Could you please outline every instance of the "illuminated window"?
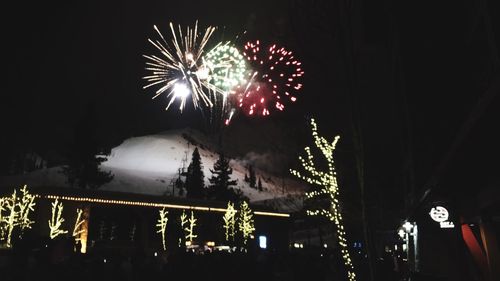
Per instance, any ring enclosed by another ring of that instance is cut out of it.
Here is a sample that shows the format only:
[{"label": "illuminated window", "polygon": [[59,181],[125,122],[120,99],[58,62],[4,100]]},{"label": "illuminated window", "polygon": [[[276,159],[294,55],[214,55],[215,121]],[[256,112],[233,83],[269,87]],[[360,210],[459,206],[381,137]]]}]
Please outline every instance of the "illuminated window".
[{"label": "illuminated window", "polygon": [[267,237],[265,236],[259,236],[259,247],[262,249],[266,249],[267,247]]}]

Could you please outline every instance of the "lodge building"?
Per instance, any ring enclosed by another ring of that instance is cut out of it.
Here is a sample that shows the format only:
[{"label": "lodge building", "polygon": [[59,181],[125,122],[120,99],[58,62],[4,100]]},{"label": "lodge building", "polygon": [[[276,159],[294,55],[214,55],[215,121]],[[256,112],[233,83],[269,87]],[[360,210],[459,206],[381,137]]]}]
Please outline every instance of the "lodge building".
[{"label": "lodge building", "polygon": [[[141,194],[71,188],[36,187],[30,189],[30,193],[36,194],[36,205],[30,217],[34,222],[31,229],[27,231],[23,237],[30,237],[16,243],[22,243],[28,240],[43,241],[50,241],[49,221],[53,215],[52,208],[56,200],[63,205],[62,215],[63,221],[61,228],[67,232],[54,239],[72,238],[78,215],[78,209],[82,210],[81,218],[85,219],[82,233],[78,235],[81,241],[78,245],[81,252],[98,251],[118,251],[122,252],[141,250],[147,252],[160,252],[163,248],[163,242],[157,226],[160,210],[168,210],[165,241],[167,251],[178,248],[181,242],[194,250],[201,251],[232,248],[241,243],[237,239],[233,242],[226,242],[223,217],[226,211],[227,202],[197,200],[175,197],[157,196]],[[249,205],[253,212],[255,227],[253,238],[248,240],[246,248],[251,249],[265,249],[275,251],[280,251],[288,249],[288,233],[290,214],[277,212],[259,206]],[[181,226],[180,218],[183,213],[190,219],[192,213],[196,220],[193,233],[197,236],[190,242],[185,241],[183,228]],[[6,196],[13,192],[12,188],[3,187],[1,196]]]}]

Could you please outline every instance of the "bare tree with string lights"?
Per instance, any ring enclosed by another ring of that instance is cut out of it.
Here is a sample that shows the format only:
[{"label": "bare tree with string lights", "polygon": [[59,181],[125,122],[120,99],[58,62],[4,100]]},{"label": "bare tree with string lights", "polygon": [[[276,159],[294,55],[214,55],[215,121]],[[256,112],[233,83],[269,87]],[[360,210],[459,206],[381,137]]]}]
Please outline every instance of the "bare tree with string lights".
[{"label": "bare tree with string lights", "polygon": [[305,147],[306,157],[299,156],[304,172],[300,172],[296,170],[290,170],[293,175],[311,184],[319,185],[320,189],[305,193],[306,197],[310,199],[318,197],[327,197],[329,205],[325,208],[320,208],[306,211],[308,215],[325,217],[330,221],[335,222],[337,238],[342,257],[347,270],[347,276],[349,281],[356,281],[356,276],[353,264],[348,249],[348,245],[345,232],[342,215],[339,209],[339,188],[336,176],[333,154],[337,143],[340,137],[336,136],[331,142],[318,134],[317,125],[314,119],[311,119],[311,124],[312,134],[316,148],[320,150],[326,161],[328,167],[326,171],[321,171],[318,166],[311,151],[311,147]]}]

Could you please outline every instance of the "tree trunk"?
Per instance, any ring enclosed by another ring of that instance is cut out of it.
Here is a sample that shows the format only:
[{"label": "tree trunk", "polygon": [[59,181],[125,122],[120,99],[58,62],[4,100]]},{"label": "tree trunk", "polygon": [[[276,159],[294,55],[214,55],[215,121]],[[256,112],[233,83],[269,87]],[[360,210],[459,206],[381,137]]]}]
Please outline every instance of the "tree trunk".
[{"label": "tree trunk", "polygon": [[[350,81],[349,94],[351,105],[350,115],[351,123],[355,162],[358,182],[360,190],[361,214],[365,247],[368,260],[368,266],[369,280],[375,280],[375,266],[374,257],[372,253],[372,245],[370,237],[369,222],[367,214],[366,197],[365,198],[364,153],[362,131],[360,117],[359,106],[360,102],[357,87],[357,78],[355,52],[354,39],[360,39],[361,35],[353,33],[353,24],[355,20],[359,20],[360,7],[353,3],[341,0],[339,3],[339,15],[343,36],[340,36],[343,40],[344,53],[346,58],[345,62]],[[354,34],[359,37],[354,38]],[[362,23],[357,22],[358,25]]]}]

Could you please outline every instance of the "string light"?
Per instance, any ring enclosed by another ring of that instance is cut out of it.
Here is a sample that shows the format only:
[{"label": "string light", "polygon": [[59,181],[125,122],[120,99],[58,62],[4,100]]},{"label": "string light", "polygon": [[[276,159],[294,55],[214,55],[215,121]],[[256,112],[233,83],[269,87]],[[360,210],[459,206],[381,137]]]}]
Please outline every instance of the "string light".
[{"label": "string light", "polygon": [[34,211],[34,206],[36,205],[34,201],[35,200],[35,196],[29,193],[28,188],[27,190],[27,185],[24,185],[20,190],[22,194],[20,198],[19,197],[20,201],[16,203],[19,209],[19,224],[21,228],[21,233],[26,229],[31,229],[31,225],[35,222],[31,220],[30,221],[29,216],[30,212]]},{"label": "string light", "polygon": [[6,197],[0,197],[0,241],[1,241],[5,240],[6,230],[6,224],[4,220],[3,212],[6,211],[7,202],[8,198]]},{"label": "string light", "polygon": [[80,237],[84,230],[82,227],[85,221],[82,217],[83,210],[78,208],[77,211],[77,217],[75,221],[75,224],[73,229],[72,236],[75,237],[75,241],[80,241]]},{"label": "string light", "polygon": [[185,228],[185,230],[187,233],[186,237],[185,238],[187,242],[188,240],[191,244],[193,240],[193,239],[197,237],[198,236],[194,234],[194,228],[196,225],[196,221],[198,220],[194,217],[194,213],[195,212],[191,211],[191,215],[188,221],[189,222],[189,226]]},{"label": "string light", "polygon": [[13,230],[16,225],[16,220],[19,214],[16,210],[17,194],[16,190],[14,190],[13,194],[9,197],[4,197],[4,202],[5,210],[8,211],[8,216],[4,218],[3,219],[2,224],[2,228],[5,228],[5,231],[7,236],[6,241],[6,245],[8,248],[12,247],[11,241],[12,239],[12,234]]},{"label": "string light", "polygon": [[296,170],[289,170],[293,175],[305,181],[310,184],[315,184],[319,186],[321,190],[306,192],[306,198],[310,199],[320,196],[326,196],[329,200],[329,209],[322,208],[313,210],[307,210],[307,215],[316,216],[322,216],[335,223],[338,242],[344,263],[347,268],[347,274],[349,281],[355,281],[356,277],[353,264],[348,249],[346,235],[343,224],[343,219],[339,209],[339,189],[336,176],[333,154],[337,143],[340,137],[337,135],[331,143],[326,138],[319,136],[316,121],[311,118],[311,128],[315,146],[319,149],[329,165],[327,171],[319,171],[316,167],[313,155],[309,147],[305,147],[306,157],[298,156],[305,173],[302,173]]},{"label": "string light", "polygon": [[58,198],[52,203],[51,216],[51,220],[48,221],[48,223],[50,231],[50,238],[53,239],[62,234],[64,234],[68,233],[68,231],[61,229],[62,224],[65,220],[62,217],[63,206],[62,202],[58,202]]},{"label": "string light", "polygon": [[[105,204],[125,205],[132,206],[163,208],[190,210],[204,211],[215,212],[225,212],[228,210],[225,208],[216,208],[199,206],[171,204],[150,202],[133,201],[123,200],[104,199],[100,198],[80,197],[68,196],[48,195],[43,196],[48,199],[56,199],[68,201],[83,202]],[[290,215],[286,213],[269,212],[261,211],[255,211],[254,214],[256,215],[265,216],[286,217],[290,217]],[[37,197],[41,197],[41,195],[36,195]]]},{"label": "string light", "polygon": [[162,242],[163,250],[166,250],[166,240],[165,242],[166,227],[168,220],[168,216],[167,218],[168,212],[164,207],[163,209],[159,210],[159,218],[157,221],[156,227],[158,228],[157,233],[161,233],[162,238]]},{"label": "string light", "polygon": [[255,230],[254,223],[254,221],[252,211],[246,201],[243,201],[240,206],[239,226],[239,230],[241,231],[243,238],[243,243],[246,245],[248,238],[251,238]]},{"label": "string light", "polygon": [[[29,218],[29,214],[34,210],[36,195],[30,194],[26,184],[19,190],[19,194],[15,188],[11,196],[0,198],[0,240],[5,240],[8,248],[12,247],[12,233],[16,227],[20,227],[20,232],[19,236],[21,237],[25,229],[31,229],[31,225],[35,222]],[[7,211],[5,216],[3,215],[3,211]]]},{"label": "string light", "polygon": [[230,241],[230,240],[234,241],[235,232],[236,212],[238,212],[234,209],[234,205],[233,203],[229,201],[227,206],[226,211],[223,217],[224,223],[223,228],[224,226],[225,232],[225,237],[226,241]]},{"label": "string light", "polygon": [[82,253],[86,253],[87,244],[88,230],[88,213],[89,209],[87,208],[84,210],[77,208],[77,216],[73,230],[72,236],[75,237],[75,241],[79,241],[80,243],[80,247],[79,251]]}]

